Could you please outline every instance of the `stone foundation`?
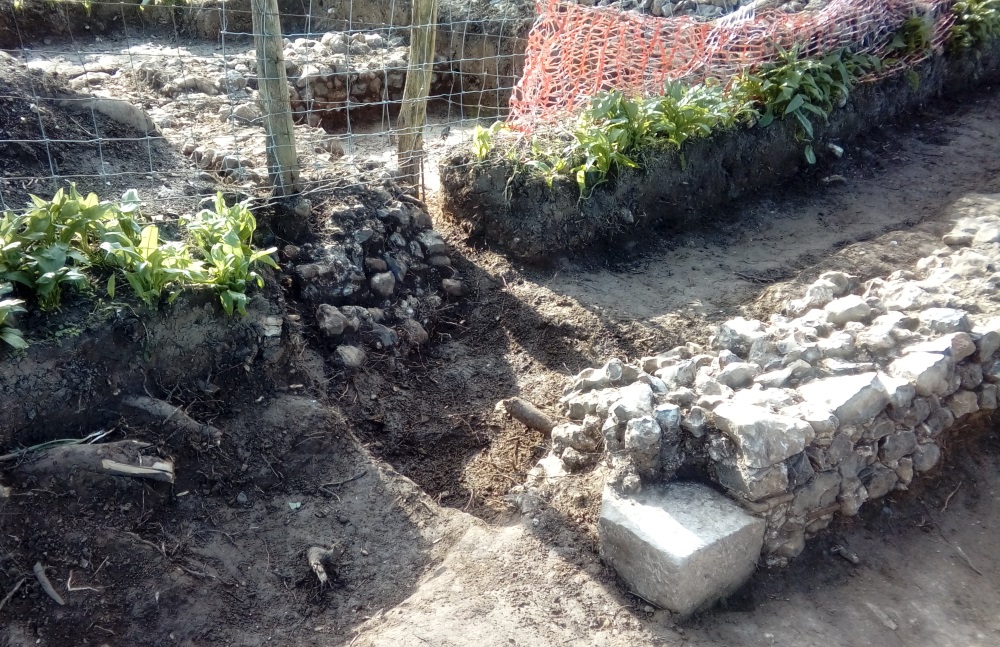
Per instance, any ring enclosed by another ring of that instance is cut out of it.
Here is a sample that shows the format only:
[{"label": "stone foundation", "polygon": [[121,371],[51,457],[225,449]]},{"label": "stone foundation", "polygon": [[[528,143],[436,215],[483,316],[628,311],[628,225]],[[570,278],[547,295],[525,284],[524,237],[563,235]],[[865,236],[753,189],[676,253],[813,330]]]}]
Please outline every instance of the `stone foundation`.
[{"label": "stone foundation", "polygon": [[[680,469],[705,475],[766,525],[762,551],[766,564],[779,565],[801,553],[808,538],[826,528],[835,515],[854,516],[865,503],[908,488],[914,479],[936,467],[949,437],[970,428],[997,408],[1000,373],[1000,303],[994,297],[1000,278],[1000,195],[982,196],[963,206],[964,214],[934,254],[920,260],[914,268],[865,282],[841,272],[827,272],[765,322],[739,317],[719,325],[708,348],[691,343],[629,364],[616,359],[599,368],[582,371],[566,387],[559,405],[570,420],[552,431],[553,453],[568,471],[581,471],[602,462],[610,475],[609,484],[620,497],[642,497],[648,489],[673,480]],[[631,568],[610,560],[623,575]]]}]

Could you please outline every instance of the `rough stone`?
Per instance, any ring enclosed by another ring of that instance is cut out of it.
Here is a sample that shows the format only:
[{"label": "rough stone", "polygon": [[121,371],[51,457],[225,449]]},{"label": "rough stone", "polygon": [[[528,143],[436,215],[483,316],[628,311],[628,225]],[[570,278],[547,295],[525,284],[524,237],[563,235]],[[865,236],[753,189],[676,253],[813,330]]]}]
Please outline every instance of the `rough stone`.
[{"label": "rough stone", "polygon": [[951,367],[949,358],[941,354],[922,352],[913,352],[893,361],[888,368],[888,373],[892,376],[905,379],[913,384],[918,395],[925,396],[942,393],[947,390],[950,378]]},{"label": "rough stone", "polygon": [[862,470],[858,477],[867,490],[868,498],[873,499],[881,498],[890,492],[893,488],[898,480],[898,475],[893,471],[880,464],[876,464]]},{"label": "rough stone", "polygon": [[442,289],[449,295],[457,297],[463,296],[466,292],[466,286],[462,281],[455,279],[449,279],[447,278],[442,280]]},{"label": "rough stone", "polygon": [[967,316],[964,311],[952,308],[929,308],[920,313],[919,318],[921,324],[934,332],[942,333],[963,332],[971,332],[971,325]]},{"label": "rough stone", "polygon": [[910,484],[914,475],[913,460],[907,457],[899,460],[895,471],[899,479],[899,483],[905,486]]},{"label": "rough stone", "polygon": [[815,434],[811,425],[803,420],[773,413],[763,407],[743,406],[725,403],[714,409],[713,415],[716,426],[734,441],[739,449],[743,461],[748,467],[761,468],[778,463],[803,450],[813,439]]},{"label": "rough stone", "polygon": [[983,363],[989,360],[996,352],[1000,347],[1000,332],[991,330],[986,332],[980,337],[976,343],[977,351],[975,359],[978,363]]},{"label": "rough stone", "polygon": [[949,356],[955,364],[972,355],[976,352],[976,346],[971,336],[964,332],[946,334],[935,339],[906,347],[903,353],[920,352],[926,352],[943,354]]},{"label": "rough stone", "polygon": [[684,416],[681,424],[682,428],[696,438],[702,437],[705,432],[705,426],[707,422],[707,418],[706,411],[700,407],[694,406],[689,410],[688,414]]},{"label": "rough stone", "polygon": [[758,320],[749,320],[742,317],[738,317],[722,324],[712,339],[712,348],[729,350],[741,356],[746,356],[754,342],[766,336],[764,324]]},{"label": "rough stone", "polygon": [[624,447],[635,464],[637,473],[644,479],[652,479],[658,476],[661,469],[660,457],[661,453],[661,430],[655,419],[649,416],[635,418],[628,421],[624,438]]},{"label": "rough stone", "polygon": [[732,389],[739,389],[749,387],[753,382],[755,377],[759,372],[759,367],[754,364],[739,362],[734,362],[726,365],[715,378],[718,382]]},{"label": "rough stone", "polygon": [[355,346],[347,345],[341,345],[336,348],[335,353],[339,361],[347,368],[358,368],[362,366],[366,360],[366,354],[362,349]]},{"label": "rough stone", "polygon": [[959,419],[966,415],[979,411],[978,400],[977,393],[970,391],[961,390],[948,398],[947,402],[947,406],[954,416],[955,419]]},{"label": "rough stone", "polygon": [[559,453],[566,448],[570,447],[581,452],[592,452],[596,450],[600,442],[600,437],[591,431],[584,425],[569,423],[563,423],[554,427],[551,433],[553,448],[554,452]]},{"label": "rough stone", "polygon": [[903,430],[885,437],[881,442],[879,457],[882,462],[887,463],[897,461],[905,456],[914,452],[917,448],[917,438],[915,433],[911,430]]},{"label": "rough stone", "polygon": [[912,456],[913,468],[916,472],[924,472],[929,470],[936,466],[940,459],[941,454],[940,449],[935,443],[927,443],[919,446]]},{"label": "rough stone", "polygon": [[731,492],[750,501],[759,501],[786,492],[789,486],[787,466],[783,463],[760,469],[749,468],[741,465],[724,462],[716,462],[713,467],[717,481]]},{"label": "rough stone", "polygon": [[789,511],[791,515],[800,516],[812,511],[830,506],[835,502],[840,491],[841,477],[837,472],[819,472],[807,484],[797,489]]},{"label": "rough stone", "polygon": [[395,278],[391,272],[382,272],[371,277],[370,284],[373,292],[382,297],[388,297],[393,294],[395,287]]},{"label": "rough stone", "polygon": [[834,300],[825,306],[824,310],[828,313],[829,322],[837,326],[842,326],[849,322],[858,322],[866,320],[872,313],[872,309],[863,298],[857,295],[849,295]]},{"label": "rough stone", "polygon": [[707,487],[688,483],[675,483],[665,487],[647,489],[634,498],[622,498],[609,488],[605,489],[598,527],[603,560],[613,567],[635,593],[658,606],[683,615],[689,614],[734,591],[753,573],[763,544],[764,521],[746,513],[736,504]]},{"label": "rough stone", "polygon": [[611,405],[609,412],[616,422],[620,424],[625,423],[633,419],[652,415],[653,405],[653,393],[649,386],[640,382],[636,382],[619,390],[619,399]]},{"label": "rough stone", "polygon": [[589,467],[594,463],[596,459],[593,455],[581,452],[572,447],[568,447],[561,453],[561,460],[566,469],[571,472],[577,472],[582,471]]},{"label": "rough stone", "polygon": [[858,375],[833,377],[815,380],[798,388],[799,392],[811,406],[831,411],[841,425],[851,425],[865,423],[875,417],[889,402],[889,395],[875,372],[869,372]]},{"label": "rough stone", "polygon": [[674,435],[679,433],[681,429],[681,414],[679,406],[667,403],[656,406],[653,412],[653,415],[659,425],[662,432],[666,435]]},{"label": "rough stone", "polygon": [[806,453],[802,452],[791,456],[786,462],[789,486],[795,488],[805,484],[813,477],[815,471]]},{"label": "rough stone", "polygon": [[975,363],[966,363],[956,367],[956,374],[959,378],[961,388],[967,390],[974,390],[982,384],[984,378],[981,364]]},{"label": "rough stone", "polygon": [[348,318],[341,313],[336,307],[328,304],[322,304],[317,308],[316,317],[318,326],[323,333],[329,336],[335,336],[343,334],[349,323]]},{"label": "rough stone", "polygon": [[423,345],[429,342],[429,335],[421,324],[412,318],[406,318],[402,324],[402,328],[410,342],[417,345]]},{"label": "rough stone", "polygon": [[1000,390],[996,385],[990,384],[982,385],[979,390],[979,407],[983,410],[990,410],[998,408],[998,394],[1000,394]]},{"label": "rough stone", "polygon": [[868,499],[868,494],[867,490],[859,478],[843,479],[840,493],[836,499],[841,503],[840,512],[845,516],[853,516],[857,514],[862,506]]}]

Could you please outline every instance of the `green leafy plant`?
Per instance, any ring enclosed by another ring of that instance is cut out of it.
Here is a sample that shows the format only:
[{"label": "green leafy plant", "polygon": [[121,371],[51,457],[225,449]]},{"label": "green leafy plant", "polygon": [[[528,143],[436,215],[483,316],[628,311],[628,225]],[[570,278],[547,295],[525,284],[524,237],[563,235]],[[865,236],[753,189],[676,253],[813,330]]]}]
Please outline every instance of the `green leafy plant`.
[{"label": "green leafy plant", "polygon": [[485,159],[493,148],[494,138],[503,126],[503,123],[498,121],[493,124],[488,128],[484,128],[477,124],[473,133],[473,151],[476,158],[481,161]]},{"label": "green leafy plant", "polygon": [[1000,0],[957,0],[951,8],[955,19],[950,31],[949,40],[949,47],[954,51],[959,51],[979,47],[992,41],[1000,36]]},{"label": "green leafy plant", "polygon": [[251,243],[256,227],[256,220],[246,203],[238,203],[231,207],[227,206],[222,194],[218,192],[213,210],[204,209],[190,219],[182,219],[181,223],[194,241],[196,253],[203,259],[205,270],[204,283],[214,286],[218,291],[223,308],[230,316],[235,311],[245,315],[247,299],[246,290],[250,283],[263,287],[263,277],[252,267],[259,262],[277,269],[277,265],[271,256],[277,249],[253,250]]},{"label": "green leafy plant", "polygon": [[905,20],[895,33],[883,52],[883,60],[886,65],[896,64],[901,59],[925,52],[932,48],[933,26],[929,17],[915,14]]},{"label": "green leafy plant", "polygon": [[103,229],[103,221],[114,207],[110,203],[100,202],[96,195],[80,196],[72,184],[67,191],[60,189],[50,202],[32,195],[32,207],[20,213],[5,212],[0,222],[0,279],[20,284],[32,291],[43,311],[59,308],[63,288],[71,286],[80,288],[88,284],[82,270],[89,266],[96,248],[93,243],[97,232]]},{"label": "green leafy plant", "polygon": [[[185,286],[203,282],[206,274],[201,263],[193,259],[187,245],[182,242],[160,242],[158,226],[148,225],[141,229],[137,242],[122,231],[110,231],[106,233],[106,240],[100,245],[106,254],[105,262],[111,266],[120,269],[134,292],[143,302],[152,307],[158,306],[165,291],[167,295],[167,302],[173,302]],[[116,282],[113,274],[109,280],[107,290],[110,297],[115,298]]]},{"label": "green leafy plant", "polygon": [[862,75],[875,69],[871,58],[852,55],[842,50],[821,58],[799,58],[795,49],[779,51],[778,60],[755,71],[745,71],[734,80],[732,94],[740,101],[761,106],[761,114],[757,124],[765,128],[778,118],[794,118],[798,123],[797,138],[804,143],[804,154],[810,164],[817,160],[811,143],[814,138],[814,120],[818,118],[825,122],[833,109],[844,105],[853,87]]},{"label": "green leafy plant", "polygon": [[13,291],[13,286],[8,283],[0,283],[0,339],[9,346],[15,349],[25,349],[28,345],[20,331],[11,324],[12,315],[25,312],[23,305],[23,301],[16,299],[7,299],[1,298]]}]

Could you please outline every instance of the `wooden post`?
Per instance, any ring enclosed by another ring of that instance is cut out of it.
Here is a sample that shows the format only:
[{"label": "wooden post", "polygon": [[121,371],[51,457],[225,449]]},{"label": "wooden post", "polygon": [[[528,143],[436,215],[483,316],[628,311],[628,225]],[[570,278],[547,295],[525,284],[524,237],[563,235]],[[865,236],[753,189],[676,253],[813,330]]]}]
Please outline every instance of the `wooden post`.
[{"label": "wooden post", "polygon": [[293,195],[301,191],[299,171],[287,77],[283,57],[283,45],[277,0],[251,0],[252,20],[257,56],[258,89],[262,107],[266,137],[266,152],[269,177],[275,196],[284,197]]},{"label": "wooden post", "polygon": [[422,183],[423,131],[426,120],[426,105],[433,73],[438,4],[438,0],[412,0],[411,38],[408,67],[398,125],[398,163],[404,181],[417,185]]}]

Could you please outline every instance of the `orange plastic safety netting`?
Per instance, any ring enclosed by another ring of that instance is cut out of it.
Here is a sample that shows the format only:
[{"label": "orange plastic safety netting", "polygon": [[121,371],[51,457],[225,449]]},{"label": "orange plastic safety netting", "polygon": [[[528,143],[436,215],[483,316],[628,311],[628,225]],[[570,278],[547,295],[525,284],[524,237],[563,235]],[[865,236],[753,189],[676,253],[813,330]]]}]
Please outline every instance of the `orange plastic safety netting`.
[{"label": "orange plastic safety netting", "polygon": [[[798,47],[801,55],[823,55],[846,47],[857,53],[880,53],[906,20],[913,15],[927,16],[933,26],[933,43],[936,49],[943,44],[952,21],[950,9],[954,0],[832,0],[821,10],[789,13],[773,10],[754,14],[752,6],[711,22],[700,22],[687,17],[661,18],[608,8],[585,7],[560,0],[538,0],[538,16],[528,38],[524,72],[512,97],[509,121],[522,129],[572,113],[599,92],[615,89],[631,94],[651,95],[662,94],[665,82],[674,80],[697,81],[711,77],[727,79],[744,68],[759,65],[775,58],[780,50]],[[924,53],[904,62],[909,65],[928,55]]]}]

